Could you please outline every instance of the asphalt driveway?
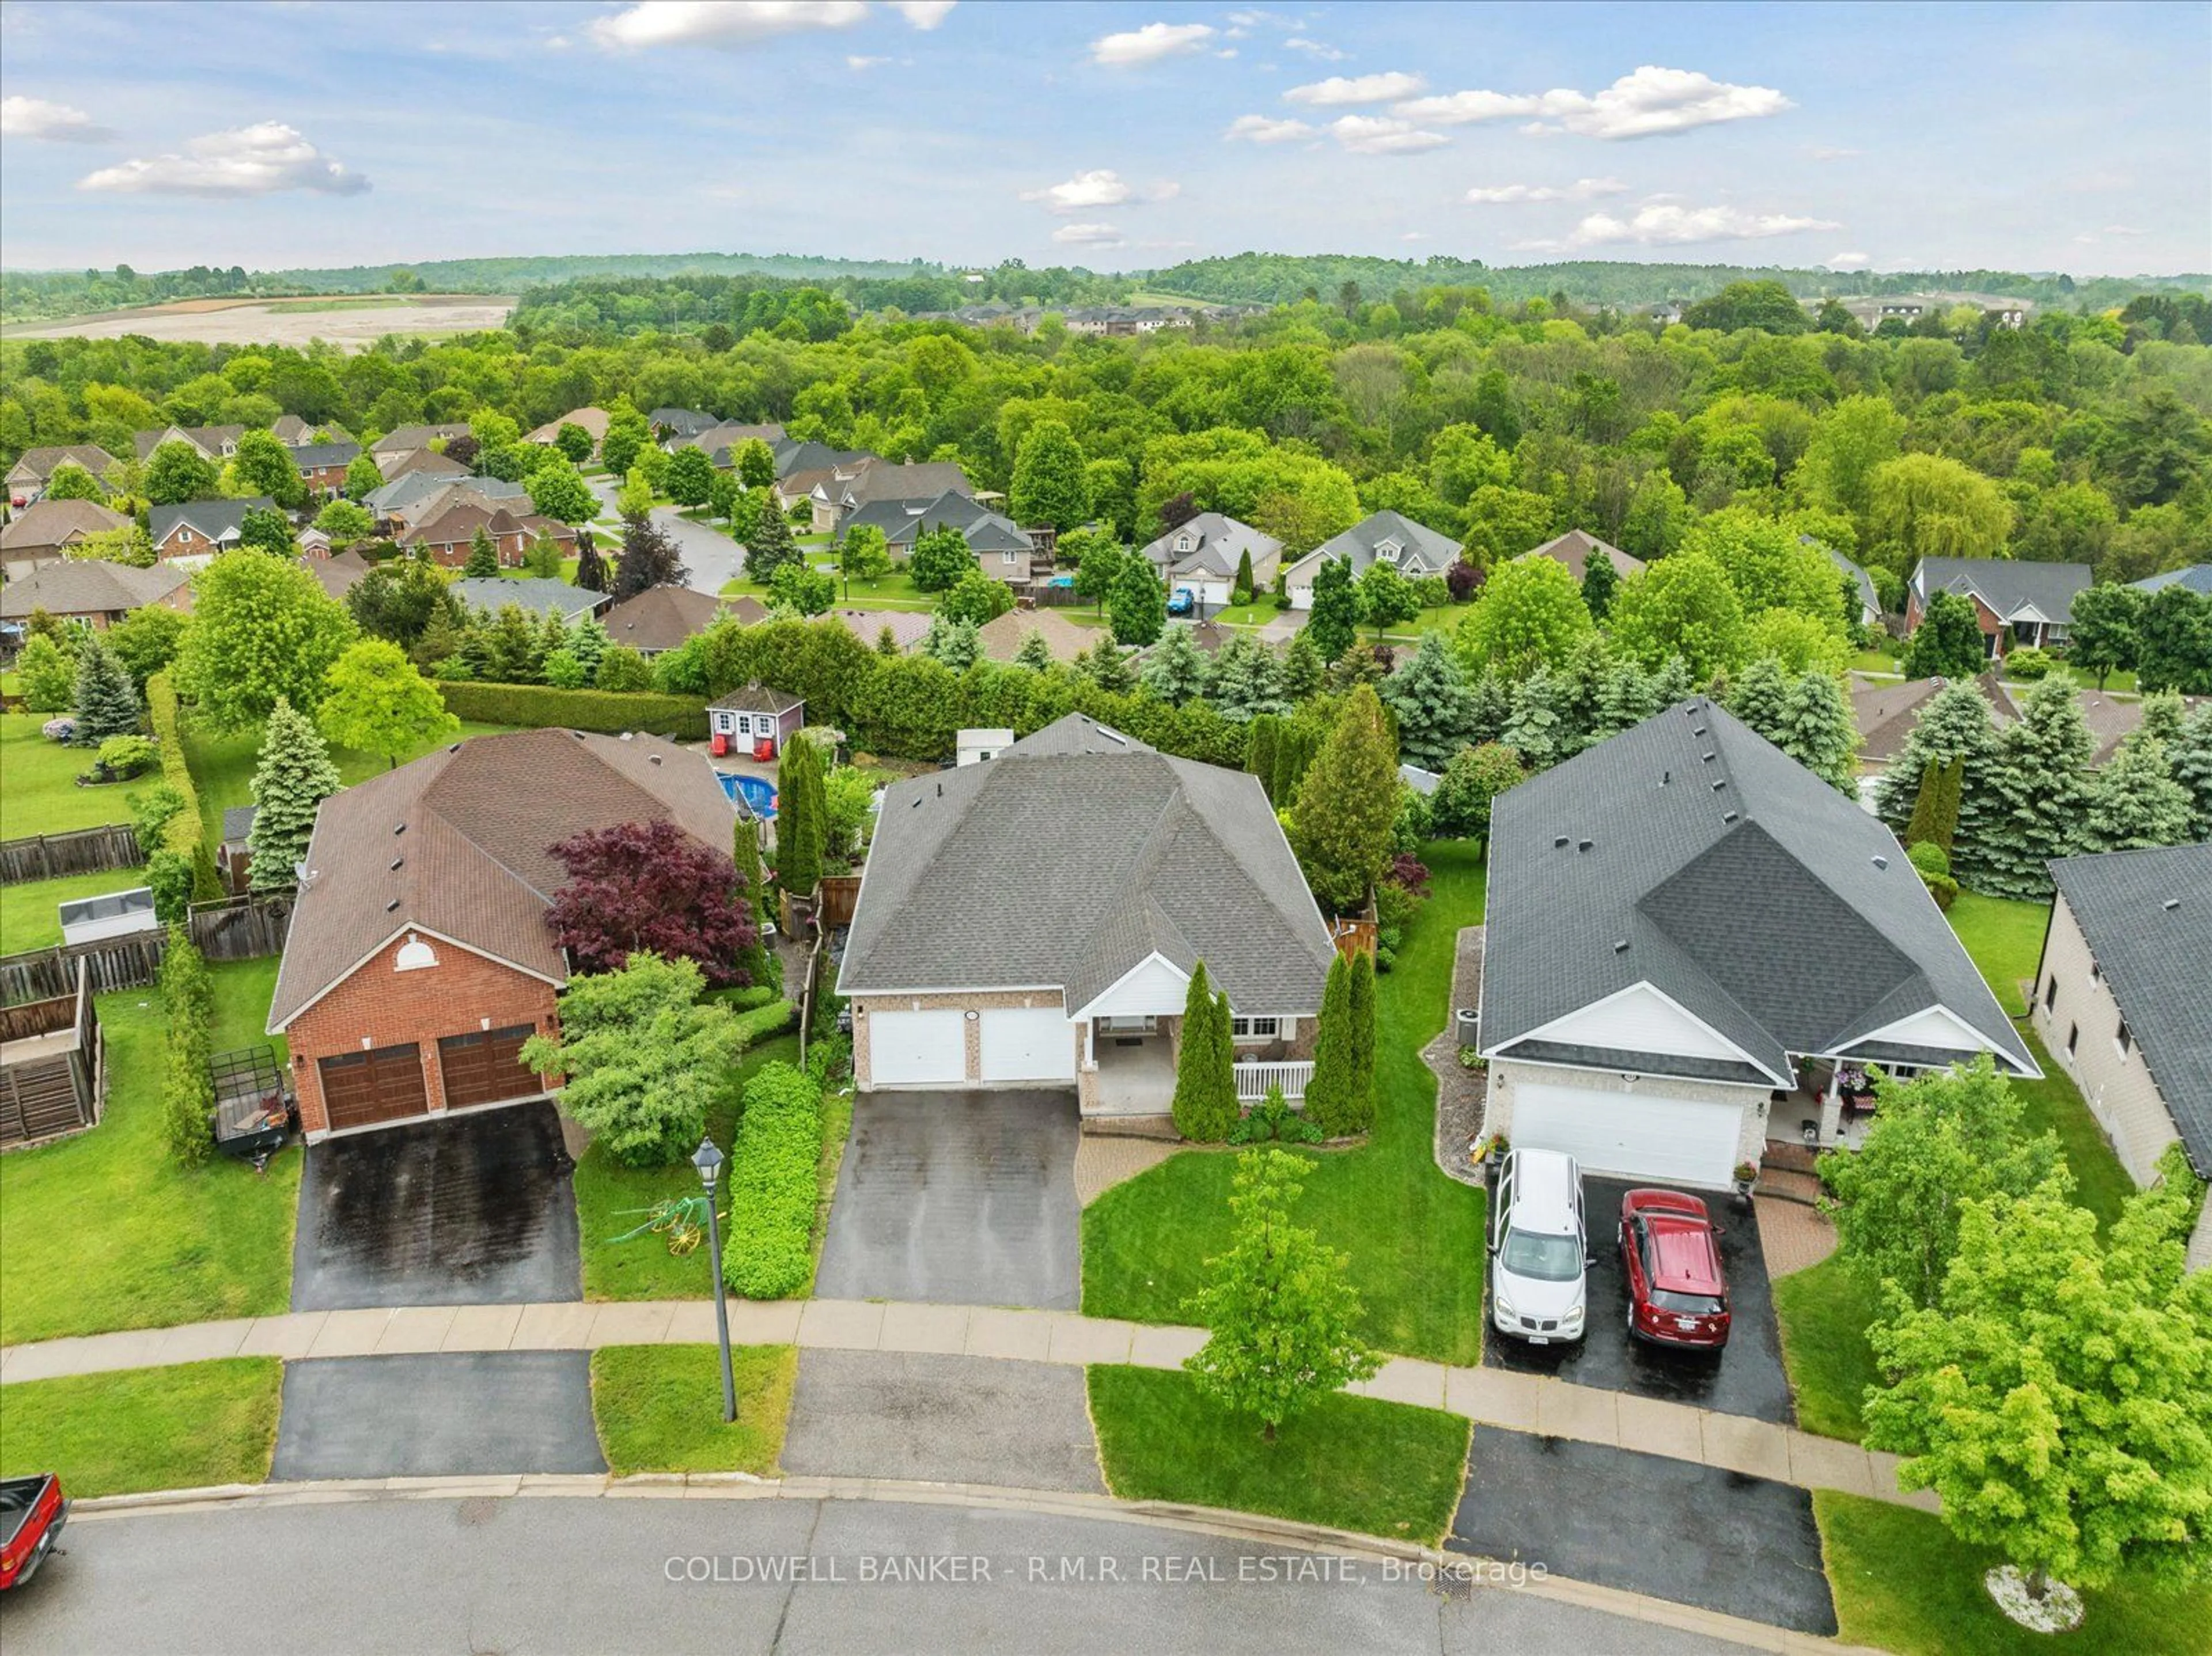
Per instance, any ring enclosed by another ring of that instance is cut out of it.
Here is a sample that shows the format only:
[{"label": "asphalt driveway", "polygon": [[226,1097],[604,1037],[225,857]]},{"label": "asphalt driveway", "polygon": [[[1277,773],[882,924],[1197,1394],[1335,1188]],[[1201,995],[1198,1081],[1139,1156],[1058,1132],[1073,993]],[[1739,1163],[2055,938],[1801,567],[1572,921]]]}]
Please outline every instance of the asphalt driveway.
[{"label": "asphalt driveway", "polygon": [[1703,1192],[1716,1226],[1732,1312],[1729,1343],[1717,1355],[1662,1349],[1631,1338],[1626,1330],[1627,1293],[1617,1243],[1621,1197],[1632,1186],[1619,1181],[1585,1178],[1584,1191],[1591,1250],[1598,1262],[1589,1271],[1587,1332],[1580,1343],[1538,1348],[1500,1333],[1485,1319],[1483,1362],[1487,1366],[1550,1375],[1571,1381],[1783,1424],[1796,1423],[1769,1281],[1754,1218],[1736,1210],[1728,1197]]},{"label": "asphalt driveway", "polygon": [[294,1362],[286,1366],[272,1481],[337,1478],[606,1471],[592,1416],[587,1351],[534,1351],[337,1358]]},{"label": "asphalt driveway", "polygon": [[1073,1091],[1024,1090],[1000,1092],[883,1093],[860,1095],[838,1180],[817,1283],[817,1296],[1074,1309],[1079,1299],[1079,1210],[1072,1173],[1079,1125]]},{"label": "asphalt driveway", "polygon": [[1833,1636],[1838,1628],[1808,1491],[1682,1460],[1478,1426],[1474,1430],[1468,1483],[1445,1548],[1483,1557],[1536,1562],[1563,1576],[1692,1605],[1807,1634]]},{"label": "asphalt driveway", "polygon": [[542,1101],[337,1137],[308,1147],[302,1179],[295,1253],[292,1310],[573,1301],[580,1298],[580,1263],[571,1170],[554,1106]]}]

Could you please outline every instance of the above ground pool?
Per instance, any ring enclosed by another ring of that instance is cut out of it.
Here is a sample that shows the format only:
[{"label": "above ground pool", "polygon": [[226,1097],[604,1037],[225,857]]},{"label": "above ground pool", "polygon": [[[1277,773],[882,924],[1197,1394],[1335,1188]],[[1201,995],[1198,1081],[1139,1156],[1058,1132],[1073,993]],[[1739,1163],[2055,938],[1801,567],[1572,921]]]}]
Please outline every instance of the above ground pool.
[{"label": "above ground pool", "polygon": [[725,794],[734,801],[742,796],[745,804],[755,816],[763,819],[773,819],[776,814],[776,791],[775,786],[763,779],[747,774],[717,773]]}]

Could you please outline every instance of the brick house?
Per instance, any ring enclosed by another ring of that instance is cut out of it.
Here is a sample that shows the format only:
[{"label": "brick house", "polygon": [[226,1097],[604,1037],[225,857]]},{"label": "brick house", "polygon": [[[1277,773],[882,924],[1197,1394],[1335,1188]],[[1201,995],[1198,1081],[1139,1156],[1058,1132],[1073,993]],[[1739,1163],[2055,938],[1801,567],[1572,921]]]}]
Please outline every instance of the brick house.
[{"label": "brick house", "polygon": [[349,464],[362,452],[359,445],[349,440],[294,445],[289,451],[307,488],[315,494],[329,496],[343,492]]},{"label": "brick house", "polygon": [[150,508],[149,535],[157,557],[163,561],[204,560],[239,545],[246,514],[258,509],[274,509],[275,502],[268,497],[198,500]]},{"label": "brick house", "polygon": [[571,525],[533,513],[517,512],[502,504],[488,507],[464,500],[406,531],[399,539],[403,549],[425,551],[434,562],[453,568],[465,565],[472,549],[475,535],[479,527],[487,532],[501,567],[520,567],[532,543],[542,533],[559,543],[564,558],[575,553],[576,532]]},{"label": "brick house", "polygon": [[1936,591],[1949,591],[1966,597],[1973,607],[1987,655],[1996,659],[2017,646],[2057,647],[2067,642],[2072,600],[2092,585],[2094,574],[2088,565],[1996,558],[1934,557],[1920,560],[1908,582],[1905,621],[1906,636],[1916,632]]},{"label": "brick house", "polygon": [[557,1031],[556,993],[568,980],[568,963],[544,918],[566,875],[549,847],[576,834],[653,819],[672,821],[703,846],[726,852],[734,809],[701,755],[659,741],[546,729],[480,737],[453,745],[330,797],[319,812],[273,998],[268,1032],[287,1035],[303,1127],[312,1142],[331,1134],[544,1096],[559,1079],[522,1071],[517,1055],[530,1034]]},{"label": "brick house", "polygon": [[92,443],[60,446],[41,446],[27,448],[4,476],[9,501],[18,507],[38,503],[49,483],[54,470],[65,464],[76,464],[97,479],[103,479],[117,461],[104,449]]},{"label": "brick house", "polygon": [[25,571],[63,561],[70,546],[91,535],[125,527],[131,520],[98,502],[71,500],[41,500],[15,514],[0,530],[0,563],[11,580]]}]

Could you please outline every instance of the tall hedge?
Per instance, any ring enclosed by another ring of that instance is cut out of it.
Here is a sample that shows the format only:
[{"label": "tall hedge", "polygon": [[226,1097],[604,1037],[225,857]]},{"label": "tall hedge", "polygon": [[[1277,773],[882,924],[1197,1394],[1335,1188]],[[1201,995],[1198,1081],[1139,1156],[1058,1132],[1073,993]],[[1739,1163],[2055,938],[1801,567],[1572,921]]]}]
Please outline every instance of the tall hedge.
[{"label": "tall hedge", "polygon": [[158,749],[163,778],[181,794],[185,804],[168,819],[159,846],[143,846],[149,858],[165,849],[184,858],[191,867],[191,894],[197,901],[212,901],[224,895],[206,837],[198,794],[185,759],[178,696],[171,676],[166,671],[150,676],[146,686],[146,704]]},{"label": "tall hedge", "polygon": [[804,1290],[811,1271],[811,1239],[817,1200],[822,1135],[819,1089],[805,1072],[785,1063],[767,1064],[744,1089],[742,1114],[730,1157],[729,1215],[722,1261],[725,1281],[734,1293],[755,1300],[782,1298]]},{"label": "tall hedge", "polygon": [[694,696],[441,680],[436,685],[448,711],[463,720],[529,728],[566,728],[602,733],[641,731],[679,740],[704,740],[708,733],[705,699]]},{"label": "tall hedge", "polygon": [[214,1106],[210,1066],[213,1004],[212,980],[204,959],[183,927],[175,925],[169,931],[159,979],[167,1031],[167,1070],[161,1096],[164,1137],[171,1156],[184,1166],[198,1166],[214,1148],[209,1119]]}]

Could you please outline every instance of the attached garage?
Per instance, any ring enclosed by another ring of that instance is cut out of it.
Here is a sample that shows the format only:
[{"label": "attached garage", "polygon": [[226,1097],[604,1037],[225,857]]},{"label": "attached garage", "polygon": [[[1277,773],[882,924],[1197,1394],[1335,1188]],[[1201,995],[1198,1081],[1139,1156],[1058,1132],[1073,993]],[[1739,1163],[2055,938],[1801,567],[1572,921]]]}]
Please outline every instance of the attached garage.
[{"label": "attached garage", "polygon": [[428,1104],[419,1046],[410,1043],[352,1052],[320,1059],[319,1070],[329,1128],[333,1131],[388,1123],[428,1113]]},{"label": "attached garage", "polygon": [[966,1015],[957,1008],[923,1010],[872,1011],[867,1017],[870,1085],[961,1086],[966,1080],[965,1034]]},{"label": "attached garage", "polygon": [[1076,1067],[1073,1028],[1060,1007],[986,1009],[980,1012],[981,1077],[984,1083],[1075,1083]]},{"label": "attached garage", "polygon": [[1551,1149],[1575,1156],[1586,1174],[1717,1187],[1729,1185],[1736,1162],[1744,1110],[1741,1101],[1682,1099],[1547,1083],[1521,1083],[1514,1087],[1510,1137],[1515,1147]]},{"label": "attached garage", "polygon": [[447,1108],[456,1109],[537,1097],[543,1090],[537,1076],[521,1065],[520,1048],[535,1031],[529,1023],[495,1029],[441,1038],[438,1044],[442,1083]]}]

